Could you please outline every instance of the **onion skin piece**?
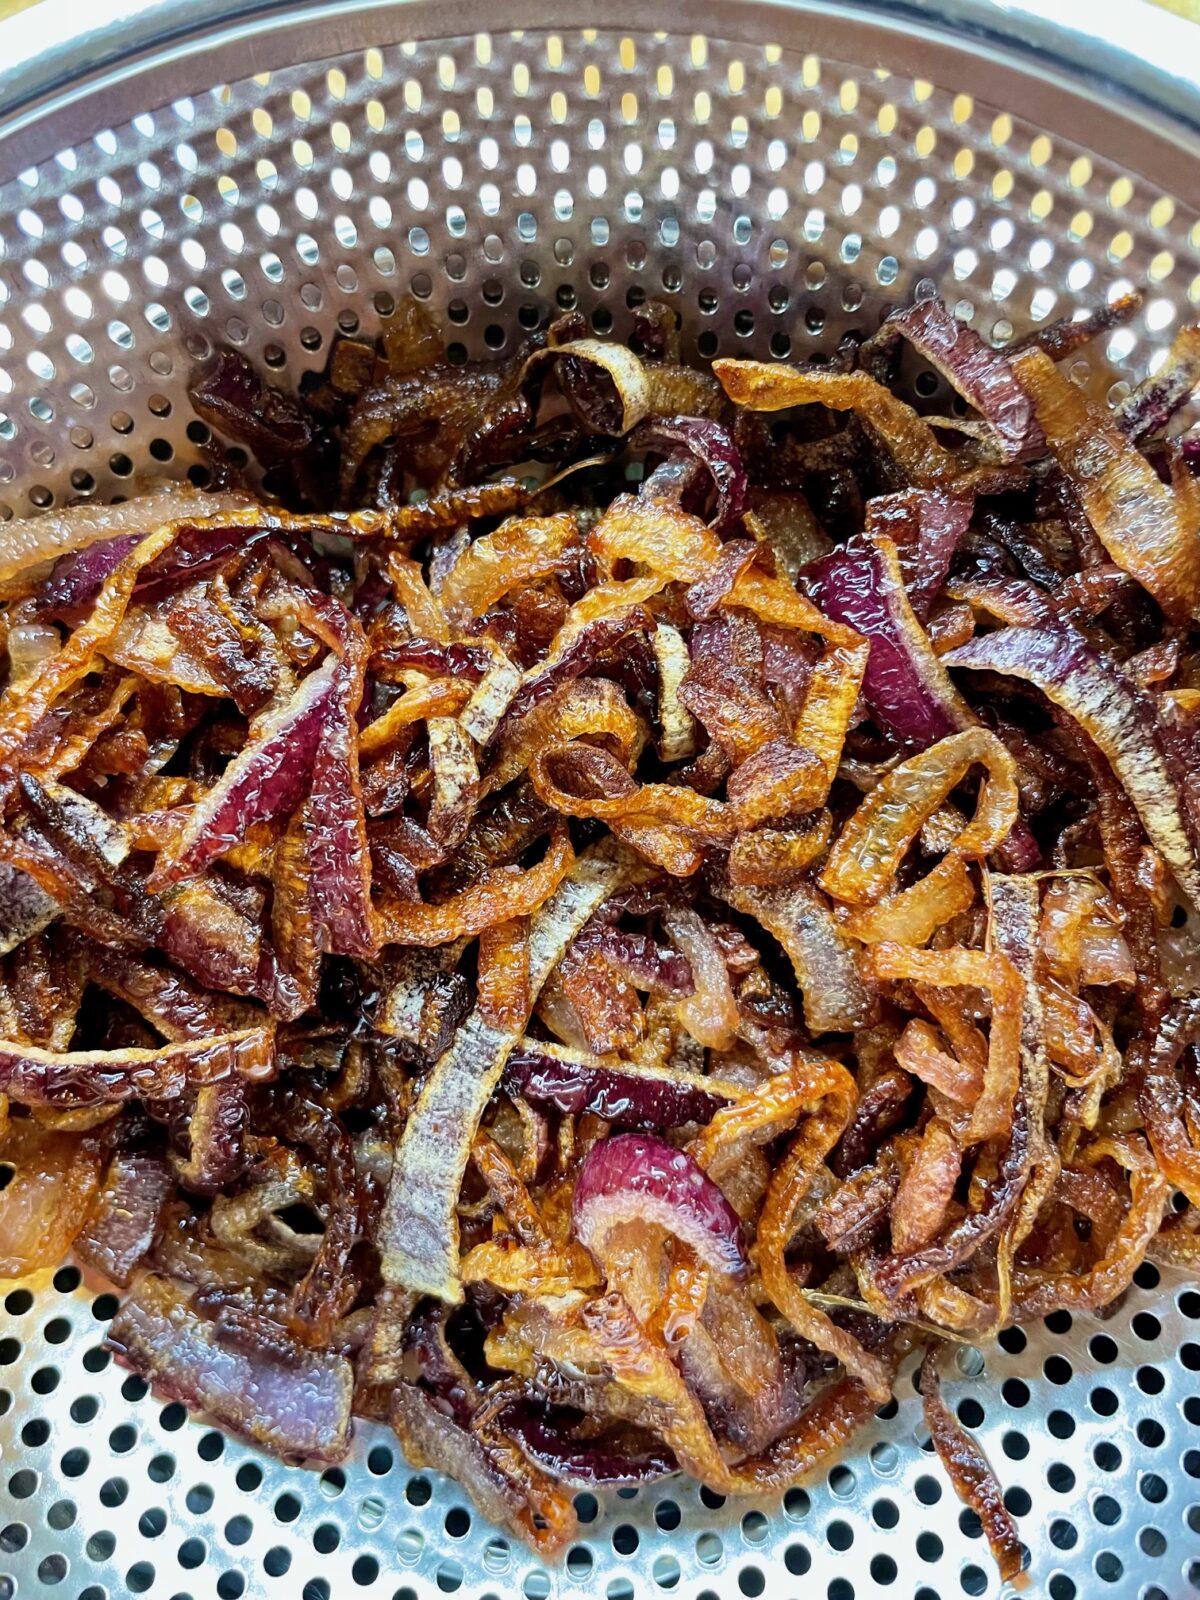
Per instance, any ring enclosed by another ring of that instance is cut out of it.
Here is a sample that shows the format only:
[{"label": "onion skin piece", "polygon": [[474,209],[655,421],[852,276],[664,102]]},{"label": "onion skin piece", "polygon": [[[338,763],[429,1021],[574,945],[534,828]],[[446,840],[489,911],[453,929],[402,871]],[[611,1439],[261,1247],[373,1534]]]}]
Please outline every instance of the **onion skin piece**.
[{"label": "onion skin piece", "polygon": [[950,1411],[942,1396],[938,1366],[941,1346],[935,1344],[928,1349],[920,1369],[918,1384],[922,1398],[925,1422],[931,1433],[936,1450],[959,1498],[977,1514],[987,1537],[1002,1580],[1015,1580],[1022,1570],[1024,1558],[1016,1524],[1005,1506],[995,1474],[979,1447]]},{"label": "onion skin piece", "polygon": [[1165,751],[1158,711],[1151,696],[1116,667],[1105,662],[1075,630],[1067,628],[1025,627],[1004,629],[973,640],[944,657],[949,666],[1009,674],[1033,683],[1057,706],[1071,716],[1102,751],[1135,808],[1150,839],[1173,872],[1181,890],[1194,906],[1200,907],[1200,872],[1176,785]]},{"label": "onion skin piece", "polygon": [[1095,532],[1113,560],[1140,581],[1174,622],[1187,622],[1200,602],[1200,539],[1197,528],[1172,490],[1160,481],[1152,465],[1132,446],[1108,411],[1097,406],[1040,351],[1030,350],[1018,356],[1014,364],[1018,379],[1035,403],[1040,424],[1061,467],[1071,480]]},{"label": "onion skin piece", "polygon": [[1020,462],[1044,455],[1047,445],[1030,400],[1018,382],[1007,356],[989,347],[976,332],[951,314],[940,300],[929,297],[889,316],[884,329],[897,331],[946,378],[959,395],[975,408],[989,425],[1005,462]]},{"label": "onion skin piece", "polygon": [[189,1287],[162,1276],[144,1276],[110,1323],[107,1343],[122,1364],[146,1377],[163,1393],[209,1415],[277,1456],[333,1463],[344,1458],[349,1444],[354,1371],[341,1355],[290,1344],[281,1328],[278,1335],[283,1348],[252,1347],[249,1338],[235,1338],[195,1311]]},{"label": "onion skin piece", "polygon": [[627,1221],[654,1222],[681,1239],[715,1272],[740,1282],[748,1278],[749,1268],[737,1215],[719,1188],[687,1154],[652,1137],[631,1133],[600,1140],[587,1153],[576,1182],[572,1205],[572,1226],[577,1237],[601,1261],[608,1231]]},{"label": "onion skin piece", "polygon": [[264,1028],[253,1028],[199,1040],[161,1046],[157,1049],[99,1050],[61,1053],[9,1042],[0,1042],[0,1090],[18,1103],[62,1110],[121,1103],[133,1098],[174,1099],[193,1088],[222,1081],[236,1074],[258,1082],[274,1075],[275,1063],[272,1032]]},{"label": "onion skin piece", "polygon": [[737,1099],[744,1092],[732,1083],[696,1074],[633,1065],[619,1060],[589,1056],[566,1046],[526,1039],[511,1053],[502,1076],[506,1090],[565,1115],[590,1112],[620,1126],[659,1132],[689,1122],[707,1122],[720,1107]]},{"label": "onion skin piece", "polygon": [[918,750],[975,722],[974,715],[958,693],[933,649],[908,600],[896,545],[886,537],[876,534],[872,539],[843,547],[810,568],[804,579],[812,597],[827,615],[869,639],[870,652],[861,691],[876,721],[906,749]]}]

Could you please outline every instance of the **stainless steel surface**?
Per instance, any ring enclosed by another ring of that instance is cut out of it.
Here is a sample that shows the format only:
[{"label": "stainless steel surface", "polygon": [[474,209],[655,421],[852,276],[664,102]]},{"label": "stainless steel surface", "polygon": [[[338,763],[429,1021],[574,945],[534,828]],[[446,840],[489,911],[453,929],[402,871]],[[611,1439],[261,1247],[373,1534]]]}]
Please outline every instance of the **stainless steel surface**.
[{"label": "stainless steel surface", "polygon": [[[178,37],[159,49],[143,5],[118,7],[139,26],[136,58],[113,68],[104,5],[89,12],[88,71],[75,80],[16,61],[0,158],[26,167],[0,191],[0,515],[127,490],[136,473],[183,473],[200,461],[185,389],[192,364],[230,341],[292,383],[324,362],[338,329],[375,331],[401,296],[415,291],[443,318],[458,355],[503,350],[556,305],[578,304],[602,331],[624,329],[630,295],[668,295],[682,310],[690,351],[807,357],[931,279],[986,336],[1000,343],[1030,325],[1144,282],[1147,306],[1076,374],[1102,393],[1144,372],[1200,298],[1200,168],[1184,92],[1196,58],[1130,68],[1131,95],[1106,92],[1104,26],[1072,75],[1073,39],[1023,11],[944,0],[971,34],[946,35],[931,4],[905,12],[727,3],[694,7],[664,35],[626,0],[605,6],[588,32],[564,26],[561,0],[479,8],[454,0],[445,6],[358,4],[214,20],[211,3],[169,10]],[[860,1597],[998,1594],[986,1549],[928,1455],[907,1376],[895,1415],[878,1422],[826,1481],[781,1500],[723,1505],[682,1481],[585,1504],[584,1536],[561,1570],[549,1571],[466,1509],[453,1483],[407,1470],[382,1430],[360,1425],[351,1461],[325,1476],[287,1469],[154,1401],[98,1353],[106,1303],[66,1275],[13,1288],[0,1321],[5,1409],[0,1435],[0,1595],[334,1597],[528,1596]],[[953,1396],[990,1451],[1032,1554],[1034,1596],[1177,1600],[1200,1590],[1200,1296],[1174,1281],[1138,1289],[1110,1320],[1062,1319],[963,1362]]]}]

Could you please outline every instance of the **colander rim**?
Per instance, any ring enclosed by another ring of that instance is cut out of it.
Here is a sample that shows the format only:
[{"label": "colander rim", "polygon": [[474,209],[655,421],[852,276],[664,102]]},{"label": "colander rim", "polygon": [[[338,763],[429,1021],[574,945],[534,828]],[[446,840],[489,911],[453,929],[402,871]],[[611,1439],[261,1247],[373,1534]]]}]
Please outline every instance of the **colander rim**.
[{"label": "colander rim", "polygon": [[[1125,0],[1119,28],[1102,7],[1093,9],[1084,32],[1076,0],[907,0],[901,5],[872,0],[691,0],[672,27],[748,43],[811,44],[830,58],[876,62],[899,72],[963,73],[986,62],[993,91],[1015,112],[1027,112],[1061,135],[1091,143],[1097,110],[1122,124],[1122,160],[1129,170],[1170,188],[1182,201],[1200,206],[1200,61],[1195,24],[1147,0]],[[42,0],[0,21],[0,184],[59,149],[128,117],[130,78],[139,79],[145,110],[207,87],[224,73],[241,78],[247,70],[277,70],[360,46],[514,30],[561,29],[569,25],[561,0],[289,0],[93,0],[83,24],[77,0]],[[602,0],[588,11],[588,27],[646,32],[645,12],[632,0]]]}]

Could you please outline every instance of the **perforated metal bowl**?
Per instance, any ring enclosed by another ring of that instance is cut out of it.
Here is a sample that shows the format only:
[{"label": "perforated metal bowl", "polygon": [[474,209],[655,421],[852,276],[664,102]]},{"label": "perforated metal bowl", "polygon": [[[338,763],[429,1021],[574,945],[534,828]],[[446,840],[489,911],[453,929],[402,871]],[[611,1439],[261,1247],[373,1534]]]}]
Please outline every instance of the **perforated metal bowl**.
[{"label": "perforated metal bowl", "polygon": [[[185,399],[189,368],[220,342],[234,343],[290,383],[323,363],[337,331],[377,330],[402,295],[417,293],[446,324],[456,355],[501,351],[556,307],[579,305],[601,332],[623,333],[633,297],[667,295],[682,310],[690,353],[805,357],[929,281],[995,342],[1136,283],[1150,290],[1143,313],[1076,374],[1101,391],[1145,371],[1200,295],[1197,35],[1134,1],[1073,9],[1088,32],[1072,34],[1027,11],[953,0],[892,12],[716,3],[671,19],[619,0],[596,11],[549,0],[260,10],[234,21],[216,0],[50,0],[0,29],[0,517],[128,489],[131,474],[197,471],[203,434]],[[287,1469],[154,1399],[100,1348],[113,1297],[89,1293],[70,1267],[10,1289],[0,1321],[0,1596],[280,1597],[595,1596],[610,1600],[996,1595],[999,1588],[976,1520],[957,1505],[929,1452],[911,1382],[824,1482],[760,1504],[725,1502],[683,1480],[581,1501],[582,1539],[554,1572],[474,1515],[453,1483],[406,1468],[386,1430],[361,1423],[349,1462],[322,1475]],[[1200,1591],[1200,1293],[1145,1267],[1127,1301],[1106,1321],[1060,1315],[981,1354],[964,1348],[950,1395],[989,1449],[1032,1555],[1033,1596],[1175,1600]],[[1106,33],[1116,26],[1140,53],[1123,55]]]}]

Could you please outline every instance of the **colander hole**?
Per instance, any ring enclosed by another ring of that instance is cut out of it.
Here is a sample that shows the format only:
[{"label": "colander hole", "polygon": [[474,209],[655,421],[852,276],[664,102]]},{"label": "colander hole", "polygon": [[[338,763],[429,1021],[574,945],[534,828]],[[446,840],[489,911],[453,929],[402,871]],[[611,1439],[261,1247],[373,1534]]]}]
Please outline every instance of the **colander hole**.
[{"label": "colander hole", "polygon": [[786,1546],[784,1554],[784,1563],[788,1572],[796,1576],[803,1576],[811,1569],[812,1557],[807,1547],[801,1544],[796,1543]]},{"label": "colander hole", "polygon": [[203,1565],[207,1557],[207,1546],[200,1538],[190,1537],[180,1545],[177,1556],[180,1565],[187,1570],[193,1570]]}]

